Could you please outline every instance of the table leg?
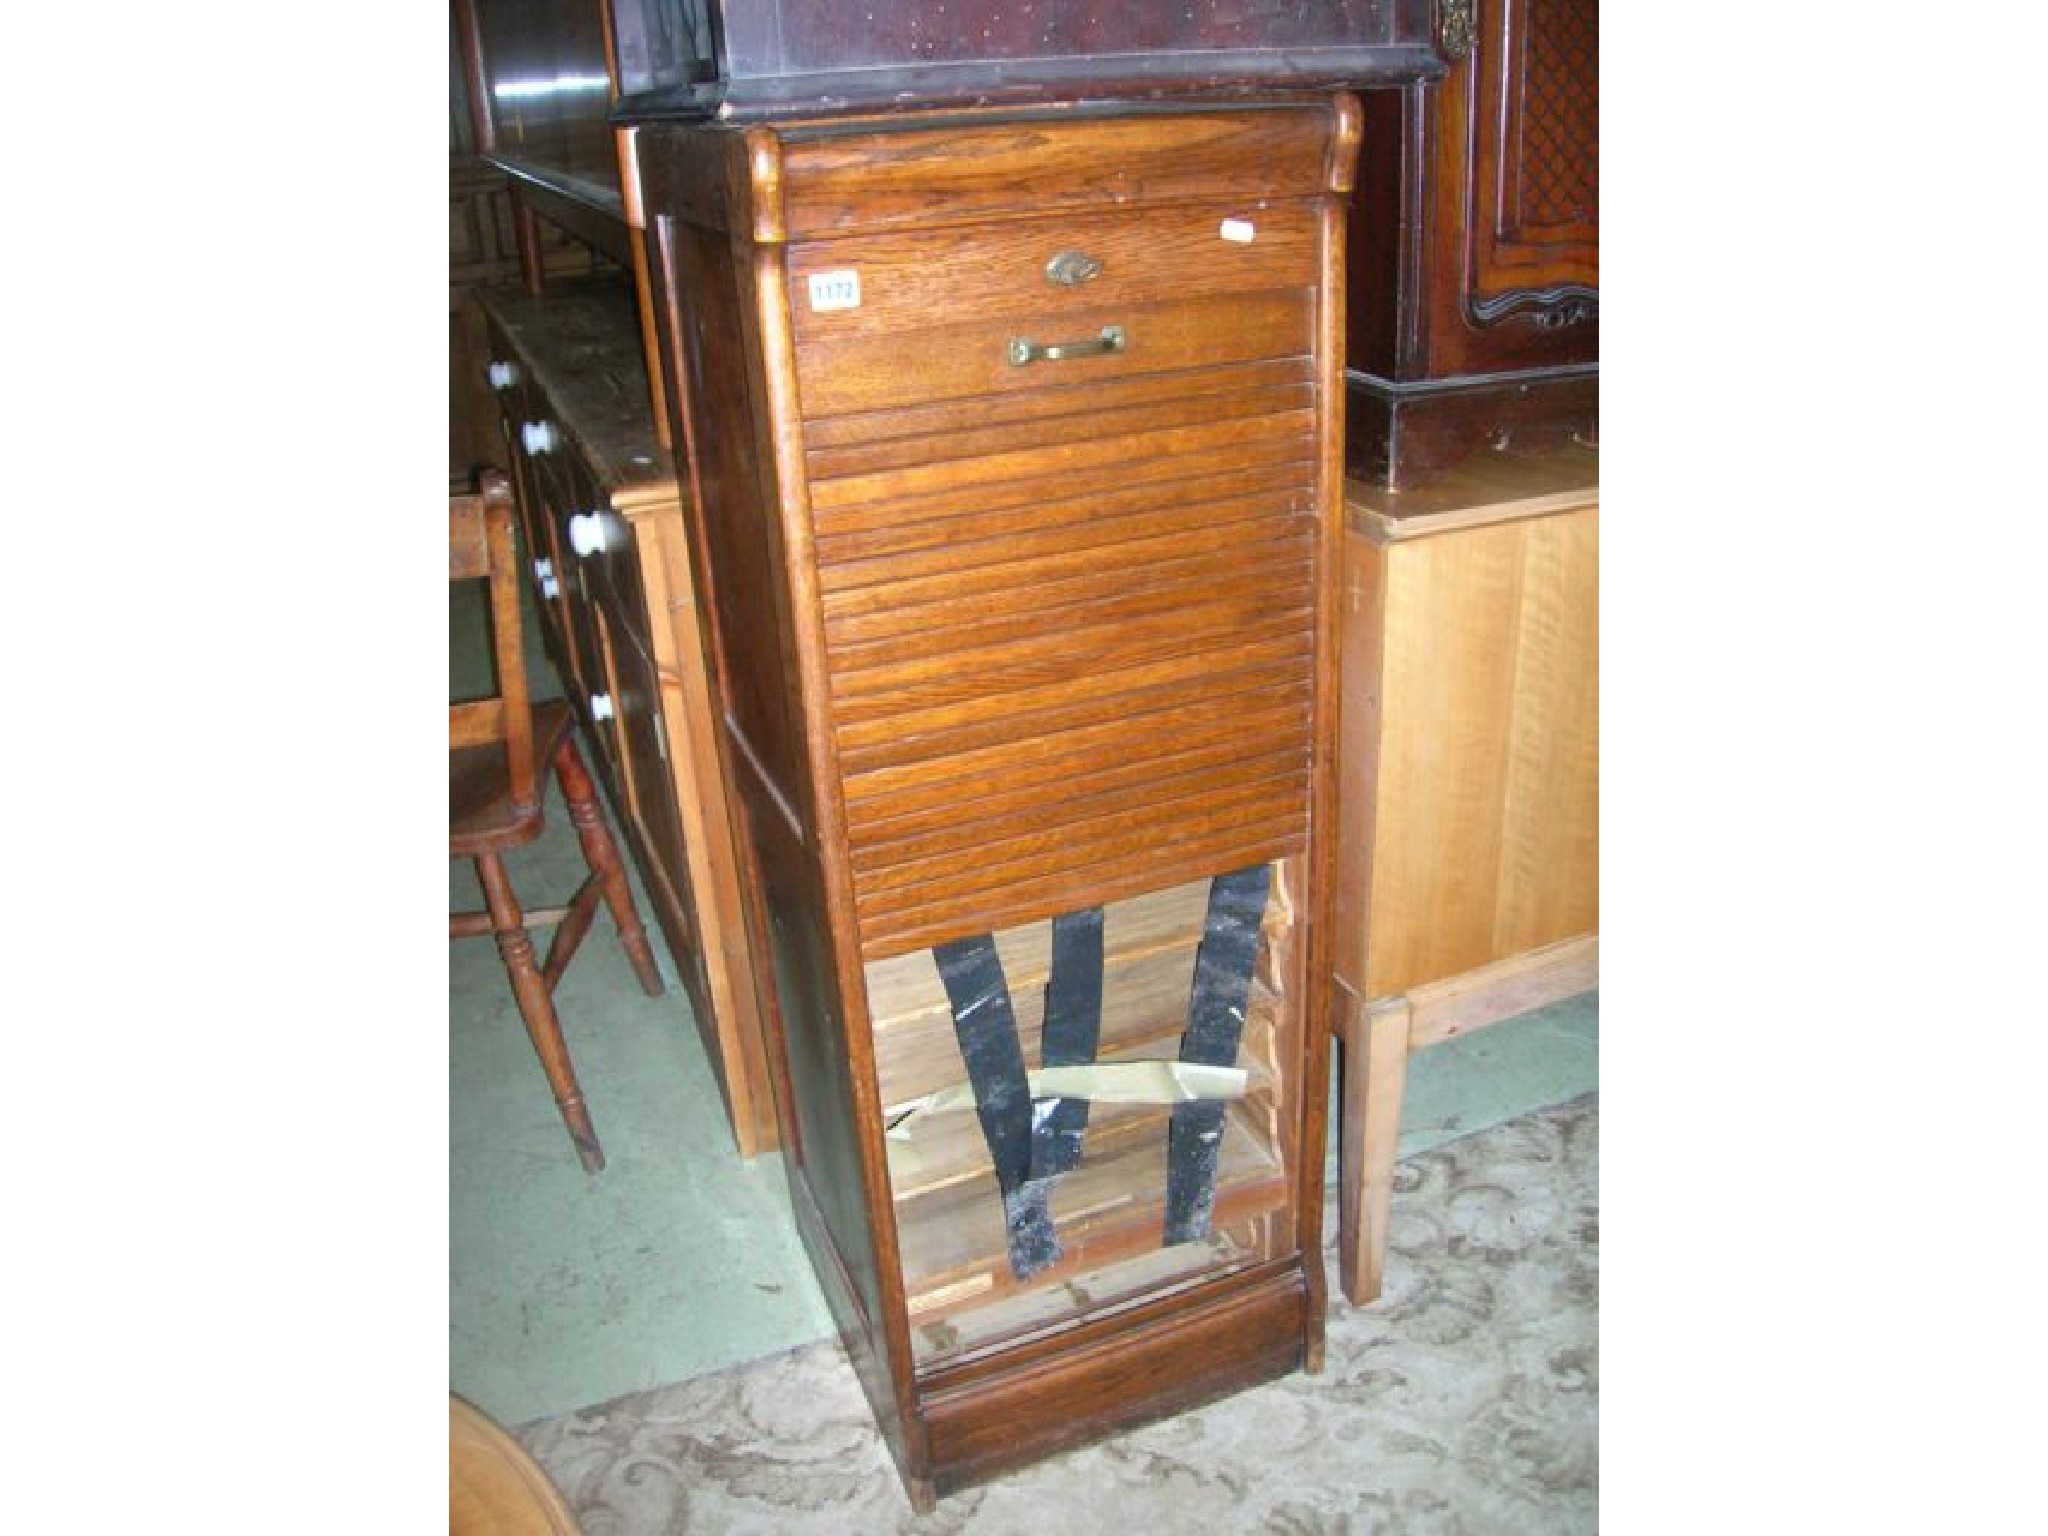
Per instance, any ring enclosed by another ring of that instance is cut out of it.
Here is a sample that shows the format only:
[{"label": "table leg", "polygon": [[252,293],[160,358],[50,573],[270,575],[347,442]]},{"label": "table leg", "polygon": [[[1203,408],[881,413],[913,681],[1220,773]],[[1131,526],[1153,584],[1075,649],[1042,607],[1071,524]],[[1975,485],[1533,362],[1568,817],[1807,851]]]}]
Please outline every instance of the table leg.
[{"label": "table leg", "polygon": [[1354,1306],[1368,1305],[1382,1290],[1394,1168],[1409,1049],[1410,1013],[1406,1000],[1397,998],[1368,1007],[1346,989],[1340,989],[1340,1037],[1344,1052],[1340,1136],[1340,1192],[1339,1221],[1340,1281],[1346,1299]]}]

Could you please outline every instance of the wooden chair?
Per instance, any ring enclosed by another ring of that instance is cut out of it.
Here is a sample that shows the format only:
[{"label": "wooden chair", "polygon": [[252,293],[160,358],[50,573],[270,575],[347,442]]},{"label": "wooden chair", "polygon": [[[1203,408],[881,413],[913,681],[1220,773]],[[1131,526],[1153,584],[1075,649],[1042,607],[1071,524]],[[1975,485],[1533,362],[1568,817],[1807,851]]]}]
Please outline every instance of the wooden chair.
[{"label": "wooden chair", "polygon": [[[564,700],[530,704],[523,657],[511,490],[502,472],[485,471],[477,492],[450,496],[450,581],[486,579],[499,693],[494,697],[450,706],[450,856],[474,860],[488,910],[451,915],[450,938],[495,935],[523,1018],[580,1159],[588,1173],[602,1170],[604,1158],[569,1057],[551,994],[587,932],[600,899],[609,907],[628,958],[647,996],[659,996],[663,986],[647,936],[634,907],[623,864],[602,816],[592,782],[574,743],[572,710]],[[543,831],[541,763],[552,762],[591,873],[567,907],[522,911],[501,860],[505,851],[532,843]],[[558,925],[544,965],[537,967],[528,927]]]}]

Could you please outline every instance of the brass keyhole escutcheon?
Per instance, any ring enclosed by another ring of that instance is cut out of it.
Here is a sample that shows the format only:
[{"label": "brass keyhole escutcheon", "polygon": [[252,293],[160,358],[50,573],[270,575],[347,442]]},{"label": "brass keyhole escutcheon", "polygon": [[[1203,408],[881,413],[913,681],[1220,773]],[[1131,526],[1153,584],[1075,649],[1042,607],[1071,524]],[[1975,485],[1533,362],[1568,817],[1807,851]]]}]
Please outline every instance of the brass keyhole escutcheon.
[{"label": "brass keyhole escutcheon", "polygon": [[1045,269],[1048,280],[1059,285],[1073,287],[1089,281],[1100,275],[1103,269],[1103,262],[1081,251],[1067,250],[1057,254],[1049,260]]}]

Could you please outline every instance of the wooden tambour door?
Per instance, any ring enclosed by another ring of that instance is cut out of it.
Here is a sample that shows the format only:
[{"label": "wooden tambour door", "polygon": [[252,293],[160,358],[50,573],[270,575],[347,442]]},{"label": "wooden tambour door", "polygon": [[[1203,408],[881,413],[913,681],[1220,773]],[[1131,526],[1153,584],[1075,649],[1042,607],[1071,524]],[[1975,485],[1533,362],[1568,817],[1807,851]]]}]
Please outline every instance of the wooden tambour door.
[{"label": "wooden tambour door", "polygon": [[639,169],[677,439],[692,473],[693,542],[711,609],[732,777],[750,829],[752,917],[776,972],[787,1163],[807,1243],[915,1500],[1114,1428],[1319,1360],[1324,1292],[1319,1257],[1327,1030],[1335,586],[1340,484],[1342,200],[1356,147],[1356,106],[1343,98],[639,130]]}]

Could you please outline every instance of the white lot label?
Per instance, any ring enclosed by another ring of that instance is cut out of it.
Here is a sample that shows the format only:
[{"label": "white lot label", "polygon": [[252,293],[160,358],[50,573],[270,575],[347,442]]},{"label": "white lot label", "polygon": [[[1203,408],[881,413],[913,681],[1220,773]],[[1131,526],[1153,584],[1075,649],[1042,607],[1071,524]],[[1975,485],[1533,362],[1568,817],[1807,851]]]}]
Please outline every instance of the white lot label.
[{"label": "white lot label", "polygon": [[1250,220],[1235,218],[1227,218],[1221,222],[1219,233],[1222,239],[1235,243],[1251,243],[1255,237],[1255,228]]},{"label": "white lot label", "polygon": [[845,310],[859,307],[861,300],[858,270],[842,269],[811,274],[808,278],[809,305],[814,312]]}]

